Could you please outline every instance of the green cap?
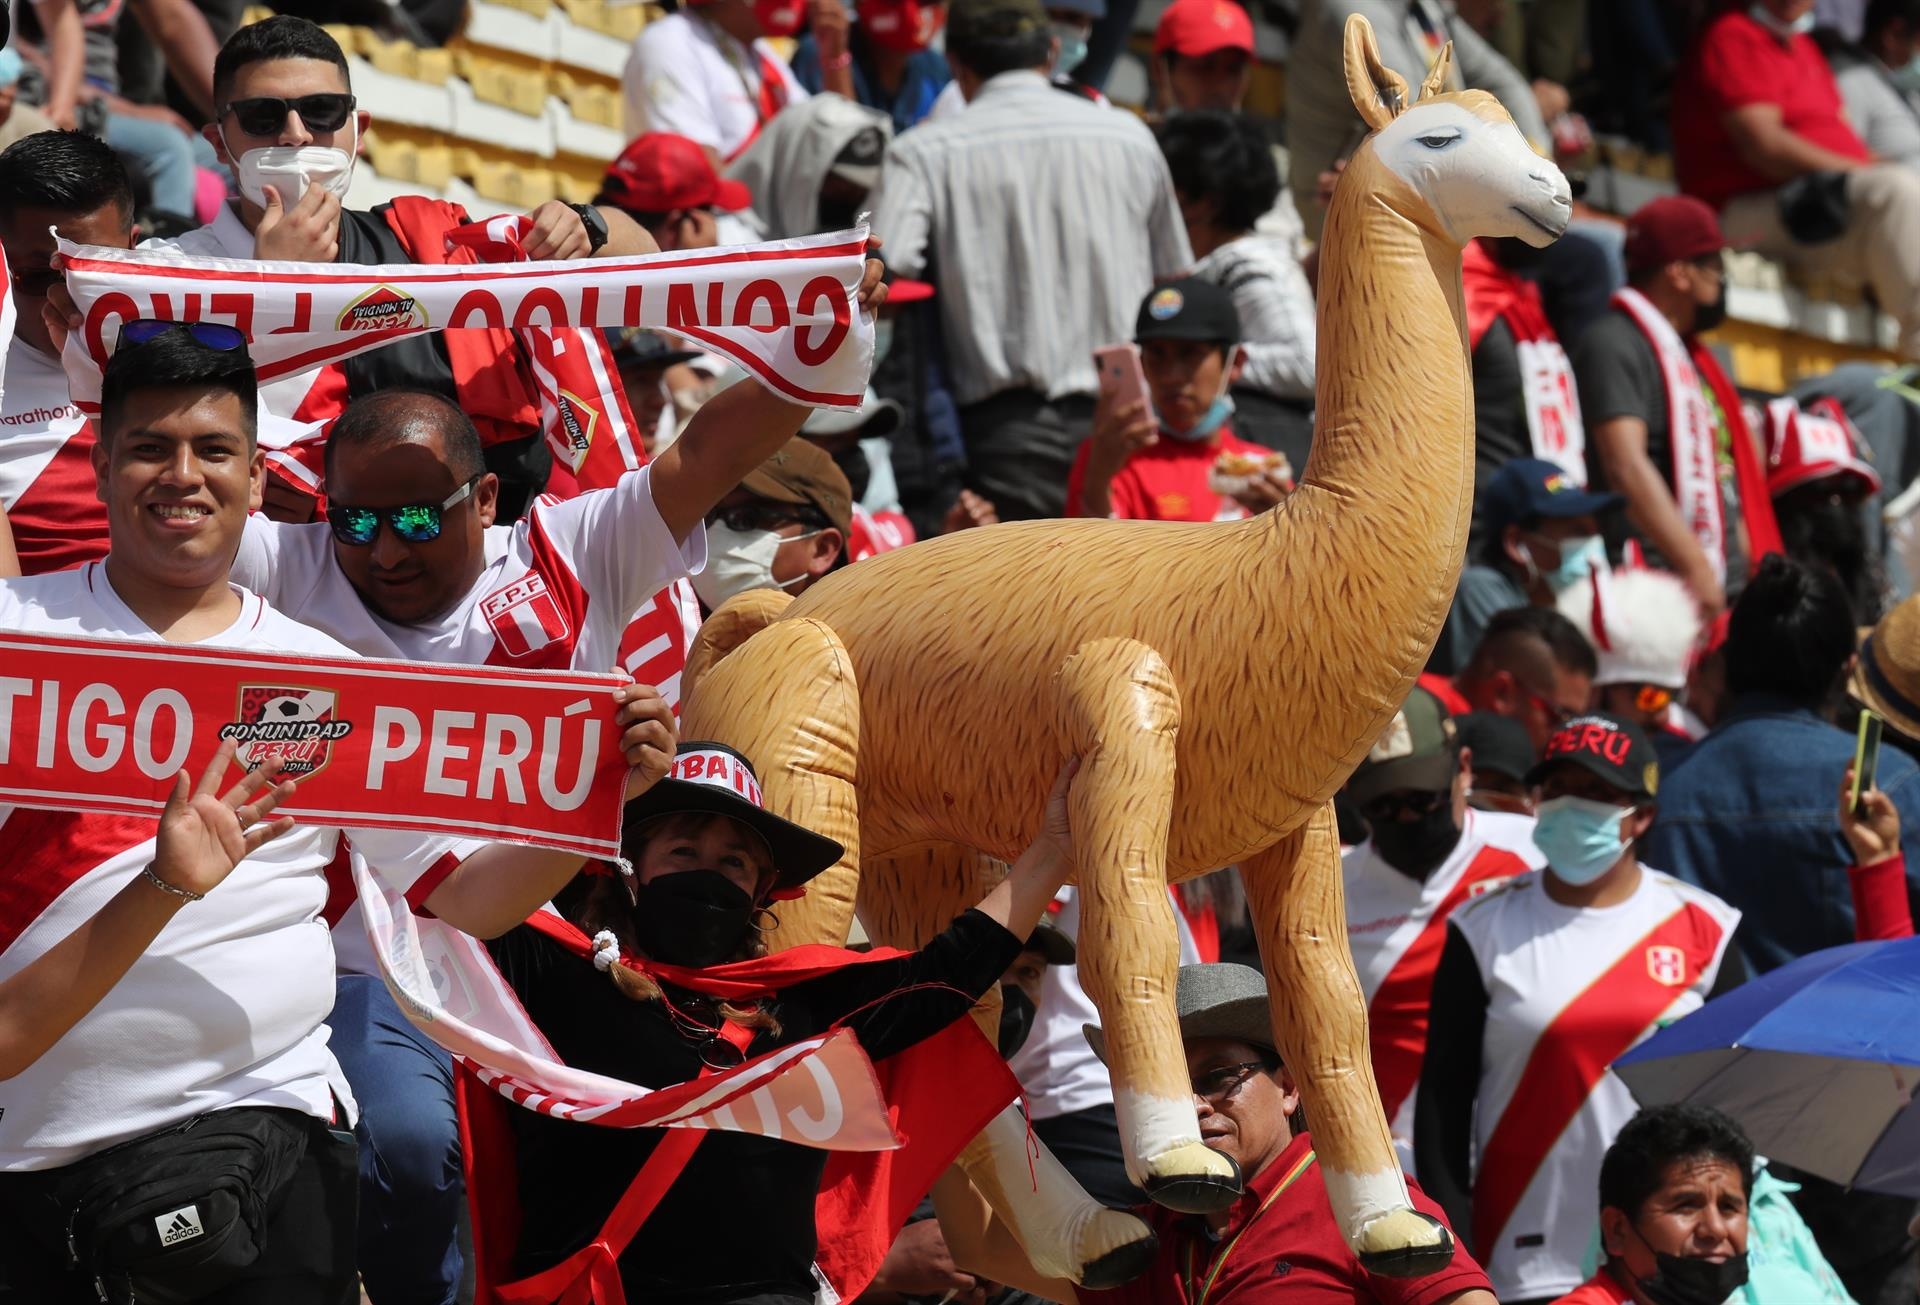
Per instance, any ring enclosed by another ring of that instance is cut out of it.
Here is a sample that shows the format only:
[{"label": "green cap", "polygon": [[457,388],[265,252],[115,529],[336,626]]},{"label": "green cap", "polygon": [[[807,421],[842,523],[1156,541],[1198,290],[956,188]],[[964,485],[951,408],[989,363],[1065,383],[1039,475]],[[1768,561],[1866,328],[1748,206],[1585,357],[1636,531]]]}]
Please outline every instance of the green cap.
[{"label": "green cap", "polygon": [[1051,30],[1049,20],[1040,0],[955,0],[949,7],[947,22],[947,43],[963,47],[980,42],[1008,41]]},{"label": "green cap", "polygon": [[1381,794],[1398,790],[1441,791],[1450,788],[1457,769],[1454,722],[1439,699],[1429,691],[1416,687],[1351,777],[1347,790],[1355,803],[1363,805]]}]

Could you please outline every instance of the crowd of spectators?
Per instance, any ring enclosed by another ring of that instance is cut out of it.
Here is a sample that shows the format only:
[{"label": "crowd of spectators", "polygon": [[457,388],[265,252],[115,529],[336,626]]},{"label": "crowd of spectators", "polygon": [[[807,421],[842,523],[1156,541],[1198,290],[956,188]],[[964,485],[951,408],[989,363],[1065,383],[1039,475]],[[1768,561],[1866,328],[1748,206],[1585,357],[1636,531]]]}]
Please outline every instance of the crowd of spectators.
[{"label": "crowd of spectators", "polygon": [[[1463,1249],[1446,1273],[1410,1283],[1364,1274],[1327,1217],[1312,1163],[1309,1120],[1269,1032],[1257,950],[1233,867],[1175,890],[1184,963],[1177,1002],[1204,1136],[1241,1164],[1259,1201],[1200,1224],[1156,1214],[1160,1256],[1130,1293],[1161,1303],[1309,1295],[1417,1303],[1914,1301],[1913,1206],[1761,1162],[1731,1120],[1689,1107],[1641,1112],[1608,1064],[1654,1030],[1744,981],[1827,947],[1908,933],[1919,883],[1901,849],[1920,827],[1920,608],[1894,505],[1920,470],[1920,160],[1920,1],[1299,0],[1251,13],[1235,0],[1171,0],[1144,46],[1149,104],[1138,114],[1104,95],[1138,0],[689,0],[642,28],[621,78],[629,137],[589,205],[552,200],[528,212],[527,253],[544,260],[701,249],[872,225],[876,367],[858,411],[809,414],[775,399],[698,342],[631,327],[604,338],[651,463],[613,487],[577,493],[525,416],[537,407],[528,347],[507,333],[428,333],[315,372],[258,384],[235,344],[167,330],[115,356],[99,421],[82,418],[57,357],[70,314],[52,240],[288,263],[436,262],[456,204],[347,206],[376,106],[355,100],[347,56],[314,19],[358,21],[423,45],[455,35],[458,5],[297,6],[249,27],[212,0],[32,0],[0,58],[0,226],[15,320],[0,403],[0,577],[0,618],[31,629],[83,575],[120,599],[87,598],[86,633],[218,642],[232,601],[264,603],[314,628],[282,644],[428,662],[488,662],[497,640],[477,601],[502,583],[558,566],[583,606],[541,665],[598,669],[626,659],[649,610],[681,646],[702,617],[745,590],[803,591],[845,567],[936,534],[1049,516],[1215,523],[1280,510],[1312,466],[1320,228],[1362,129],[1339,70],[1347,16],[1370,18],[1384,65],[1416,86],[1451,42],[1450,88],[1490,91],[1533,145],[1577,173],[1595,160],[1593,126],[1671,156],[1677,190],[1620,215],[1585,209],[1556,246],[1477,240],[1462,261],[1478,455],[1465,567],[1427,671],[1337,800],[1350,945],[1369,1013],[1375,1078],[1419,1208],[1449,1223]],[[0,1111],[0,1242],[0,1305],[90,1299],[58,1244],[63,1175],[158,1127],[290,1101],[307,1153],[259,1266],[212,1301],[333,1301],[356,1280],[374,1305],[447,1305],[474,1292],[453,1064],[395,1005],[351,912],[327,911],[337,957],[273,1026],[283,1050],[253,1066],[195,1043],[197,1081],[113,1074],[78,1097],[135,999],[181,981],[125,939],[155,937],[182,896],[232,902],[242,856],[274,840],[279,870],[318,881],[336,837],[285,833],[268,773],[220,798],[213,771],[138,845],[89,872],[123,892],[0,934],[0,1069],[44,1102]],[[916,1041],[1004,979],[1003,1053],[1026,1089],[1033,1130],[1101,1202],[1134,1206],[1092,1005],[1071,964],[1078,909],[1052,825],[994,897],[892,975],[790,997],[788,1032],[717,1009],[758,1052],[851,1017],[885,1054]],[[620,1263],[631,1300],[793,1302],[814,1163],[765,1143],[713,1153]],[[594,1025],[653,1010],[514,926],[548,897],[572,920],[608,917],[607,889],[554,862],[459,844],[460,870],[420,872],[447,848],[369,835],[361,851],[423,883],[418,904],[480,935],[566,1060],[598,1055]],[[1855,286],[1894,321],[1894,356],[1799,377],[1787,395],[1743,388],[1717,339],[1733,249],[1768,255],[1804,281]],[[866,1300],[1076,1298],[946,1188],[899,1237]],[[519,1124],[523,1205],[546,1184],[569,1198],[534,1210],[514,1270],[538,1272],[588,1244],[652,1144]],[[130,502],[165,473],[128,438],[192,446],[155,394],[206,397],[228,442],[270,449],[258,491],[189,454],[219,546],[195,554],[192,605]],[[727,1266],[706,1201],[747,1183],[779,1232]],[[650,1084],[700,1072],[663,1019],[598,1069]],[[1876,781],[1857,808],[1844,790],[1861,707],[1888,722]],[[669,702],[648,690],[620,708],[632,749],[656,773]],[[1288,52],[1278,126],[1245,111],[1276,32]],[[883,1020],[863,1004],[888,983],[950,987]],[[743,900],[794,868],[745,856],[733,889]],[[1196,1291],[1195,1255],[1219,1268],[1251,1228],[1240,1269]],[[753,953],[684,954],[643,935],[634,945],[694,967]],[[194,946],[250,924],[202,910]],[[94,953],[52,934],[76,925],[118,942]],[[675,841],[650,824],[636,864]],[[219,848],[182,836],[190,807]],[[276,923],[311,925],[318,895]]]}]

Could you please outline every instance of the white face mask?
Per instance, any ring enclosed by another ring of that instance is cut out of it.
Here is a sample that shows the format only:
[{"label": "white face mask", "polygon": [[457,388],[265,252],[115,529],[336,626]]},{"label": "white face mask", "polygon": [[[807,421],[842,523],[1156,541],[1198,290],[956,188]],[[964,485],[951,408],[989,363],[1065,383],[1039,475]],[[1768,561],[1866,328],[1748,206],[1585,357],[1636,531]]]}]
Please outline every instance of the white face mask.
[{"label": "white face mask", "polygon": [[[723,524],[715,524],[707,527],[708,558],[705,568],[692,577],[692,585],[701,602],[711,611],[739,593],[758,588],[788,589],[807,579],[805,573],[783,582],[776,579],[773,573],[774,558],[780,546],[791,540],[769,530],[737,531]],[[810,539],[824,532],[817,530],[790,538],[794,540]]]},{"label": "white face mask", "polygon": [[1812,8],[1791,21],[1783,21],[1762,3],[1754,3],[1749,10],[1749,15],[1757,22],[1783,39],[1811,32],[1816,25],[1817,15]]},{"label": "white face mask", "polygon": [[262,209],[266,206],[266,187],[270,184],[279,195],[284,209],[297,204],[310,184],[320,186],[344,201],[351,181],[357,154],[357,117],[353,117],[349,148],[343,149],[331,146],[271,146],[252,149],[237,157],[235,169],[241,194]]}]

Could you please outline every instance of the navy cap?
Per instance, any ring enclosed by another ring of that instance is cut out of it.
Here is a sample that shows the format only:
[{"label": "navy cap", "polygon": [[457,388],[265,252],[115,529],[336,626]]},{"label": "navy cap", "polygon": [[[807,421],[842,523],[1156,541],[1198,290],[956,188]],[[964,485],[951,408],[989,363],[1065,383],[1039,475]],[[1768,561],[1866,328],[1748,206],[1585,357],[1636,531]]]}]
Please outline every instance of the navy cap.
[{"label": "navy cap", "polygon": [[1595,514],[1623,503],[1620,494],[1588,490],[1556,464],[1541,459],[1521,458],[1504,464],[1489,484],[1484,494],[1484,510],[1488,528],[1496,535],[1507,526],[1547,518],[1560,519]]},{"label": "navy cap", "polygon": [[1231,294],[1223,288],[1195,278],[1184,278],[1170,282],[1151,291],[1142,302],[1136,320],[1135,341],[1141,343],[1156,339],[1201,341],[1226,345],[1238,344],[1241,338],[1241,325]]},{"label": "navy cap", "polygon": [[1548,741],[1542,760],[1529,771],[1525,782],[1536,787],[1556,765],[1577,765],[1616,789],[1636,798],[1653,799],[1658,792],[1659,774],[1657,755],[1645,734],[1633,723],[1595,712],[1572,718],[1558,727]]}]

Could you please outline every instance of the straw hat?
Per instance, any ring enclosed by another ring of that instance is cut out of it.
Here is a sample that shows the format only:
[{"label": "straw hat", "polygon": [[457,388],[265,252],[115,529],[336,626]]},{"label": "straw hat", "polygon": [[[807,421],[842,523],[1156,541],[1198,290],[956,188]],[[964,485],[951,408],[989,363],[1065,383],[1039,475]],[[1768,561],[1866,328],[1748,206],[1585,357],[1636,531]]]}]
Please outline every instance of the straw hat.
[{"label": "straw hat", "polygon": [[1854,698],[1886,719],[1891,726],[1910,738],[1920,740],[1920,595],[1901,602],[1876,625],[1861,644],[1858,661],[1850,676],[1848,689]]}]

